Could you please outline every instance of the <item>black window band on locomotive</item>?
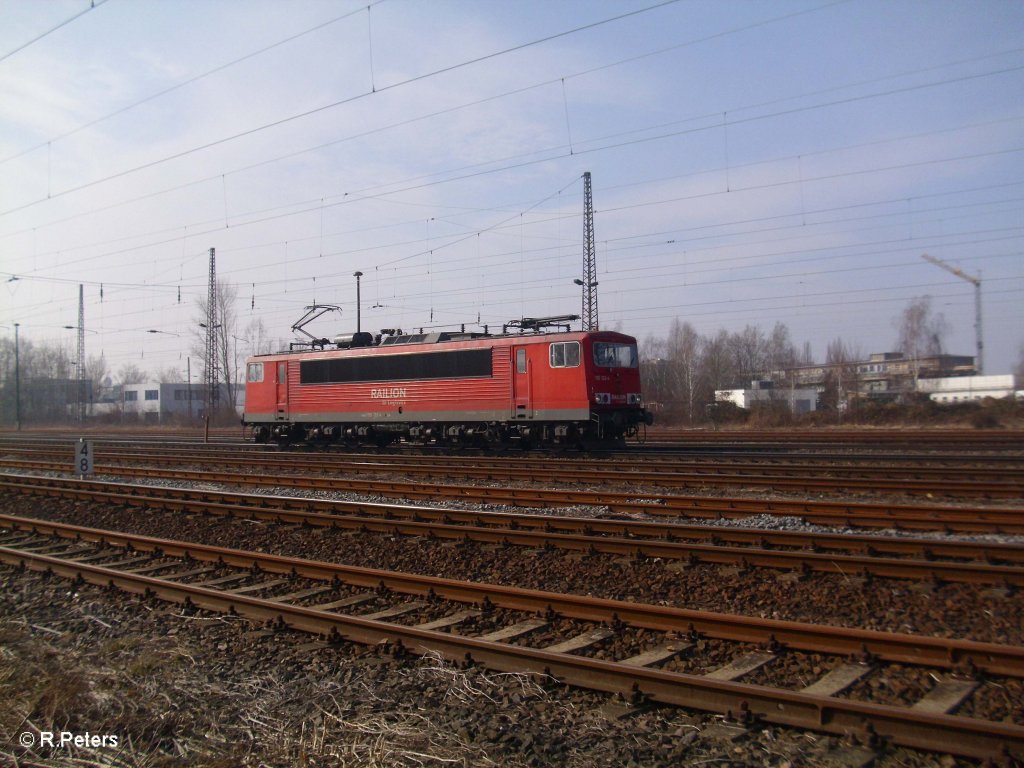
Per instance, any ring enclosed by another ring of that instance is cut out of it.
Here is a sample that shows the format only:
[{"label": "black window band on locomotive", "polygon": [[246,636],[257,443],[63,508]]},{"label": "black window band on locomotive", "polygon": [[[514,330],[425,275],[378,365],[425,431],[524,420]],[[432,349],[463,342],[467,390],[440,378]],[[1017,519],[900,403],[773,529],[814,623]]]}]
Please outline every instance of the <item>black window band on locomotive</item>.
[{"label": "black window band on locomotive", "polygon": [[492,353],[489,348],[452,351],[389,355],[366,355],[338,358],[302,361],[300,365],[300,384],[311,384],[354,383],[405,380],[420,380],[492,377]]}]

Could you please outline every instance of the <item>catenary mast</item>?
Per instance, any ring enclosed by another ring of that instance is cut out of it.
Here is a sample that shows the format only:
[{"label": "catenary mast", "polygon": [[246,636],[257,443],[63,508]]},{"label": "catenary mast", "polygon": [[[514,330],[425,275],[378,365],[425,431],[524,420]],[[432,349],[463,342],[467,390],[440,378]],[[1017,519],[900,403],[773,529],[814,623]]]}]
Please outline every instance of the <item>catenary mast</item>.
[{"label": "catenary mast", "polygon": [[593,203],[591,184],[591,173],[588,171],[583,174],[584,184],[584,252],[582,290],[582,326],[584,331],[596,331],[599,327],[597,294],[595,290],[598,284],[596,277],[596,262]]},{"label": "catenary mast", "polygon": [[204,387],[205,407],[205,415],[211,419],[218,409],[218,403],[219,399],[217,347],[217,300],[215,254],[215,248],[209,248],[209,275],[206,326]]},{"label": "catenary mast", "polygon": [[79,287],[77,337],[77,390],[78,412],[78,421],[83,422],[85,417],[86,405],[85,352],[84,292],[82,283]]}]

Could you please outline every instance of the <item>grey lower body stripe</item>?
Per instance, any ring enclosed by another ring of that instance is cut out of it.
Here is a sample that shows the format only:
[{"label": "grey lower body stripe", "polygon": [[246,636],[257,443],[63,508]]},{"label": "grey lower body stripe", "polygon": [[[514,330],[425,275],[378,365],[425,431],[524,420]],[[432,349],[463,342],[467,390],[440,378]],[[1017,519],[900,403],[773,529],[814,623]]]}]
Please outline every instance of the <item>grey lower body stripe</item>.
[{"label": "grey lower body stripe", "polygon": [[274,414],[245,414],[244,421],[249,424],[271,424],[284,422],[315,423],[442,423],[450,422],[467,423],[551,421],[590,421],[591,413],[586,409],[561,409],[533,410],[525,409],[518,414],[503,410],[497,411],[478,411],[412,412],[400,413],[396,411],[378,412],[292,412],[280,419]]}]

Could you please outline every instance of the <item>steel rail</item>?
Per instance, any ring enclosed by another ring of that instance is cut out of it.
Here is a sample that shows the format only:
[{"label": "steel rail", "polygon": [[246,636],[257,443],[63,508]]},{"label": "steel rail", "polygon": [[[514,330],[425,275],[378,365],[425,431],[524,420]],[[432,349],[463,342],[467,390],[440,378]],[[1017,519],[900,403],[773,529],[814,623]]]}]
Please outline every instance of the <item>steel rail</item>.
[{"label": "steel rail", "polygon": [[0,486],[16,493],[31,486],[88,489],[115,487],[132,494],[166,498],[198,498],[226,503],[295,511],[373,515],[387,519],[397,518],[419,522],[437,522],[514,530],[520,529],[626,537],[640,546],[643,540],[674,541],[692,539],[720,546],[723,542],[761,547],[787,547],[791,549],[809,549],[815,552],[849,552],[877,557],[881,555],[915,556],[928,560],[944,558],[990,563],[1024,563],[1024,542],[1017,544],[1000,542],[797,531],[623,519],[588,518],[419,506],[406,503],[389,503],[260,494],[244,494],[232,491],[181,488],[26,475],[0,476]]},{"label": "steel rail", "polygon": [[460,603],[485,603],[485,599],[497,607],[533,613],[550,613],[574,619],[610,624],[623,623],[628,626],[687,635],[694,633],[719,639],[835,655],[876,658],[887,661],[948,669],[969,668],[1017,678],[1024,678],[1024,647],[959,639],[876,631],[703,611],[463,581],[241,550],[0,514],[0,527],[82,541],[93,542],[174,557],[183,557],[244,569],[291,575],[323,581],[337,581],[363,588],[385,588],[413,596],[434,596]]},{"label": "steel rail", "polygon": [[1024,430],[1018,429],[980,431],[964,429],[887,429],[865,428],[841,429],[751,430],[721,430],[717,431],[664,427],[657,427],[648,431],[649,441],[671,442],[681,444],[700,443],[704,442],[716,444],[736,442],[741,444],[762,443],[799,444],[822,443],[833,445],[848,444],[933,446],[952,445],[957,446],[970,445],[979,446],[988,445],[1009,446],[1019,448],[1024,444]]},{"label": "steel rail", "polygon": [[[618,467],[601,470],[591,469],[563,470],[559,467],[540,472],[535,469],[498,466],[476,467],[449,462],[427,466],[404,466],[399,462],[336,462],[329,468],[333,472],[383,472],[507,481],[570,480],[575,483],[644,483],[661,486],[691,488],[713,485],[742,485],[749,488],[771,488],[777,490],[817,491],[824,490],[883,492],[911,495],[1020,499],[1024,494],[1024,484],[1012,481],[1000,482],[995,481],[983,482],[876,478],[869,480],[854,478],[805,478],[771,474],[711,472],[665,472]],[[260,464],[269,468],[287,468],[290,462],[260,460]],[[236,460],[224,459],[225,463],[253,465],[250,458]]]},{"label": "steel rail", "polygon": [[[100,436],[95,441],[99,452],[116,451],[139,455],[159,454],[193,456],[198,452],[206,456],[253,454],[300,457],[304,460],[329,462],[338,458],[380,460],[384,457],[400,457],[402,461],[428,463],[457,454],[461,460],[501,462],[517,466],[561,464],[568,462],[588,462],[596,466],[613,462],[643,462],[652,466],[669,466],[680,463],[700,465],[730,463],[785,466],[809,461],[826,462],[831,466],[894,465],[909,468],[950,468],[1009,465],[1016,471],[1024,471],[1024,449],[1017,453],[908,453],[850,452],[805,452],[789,447],[782,450],[762,450],[756,446],[743,449],[716,447],[666,447],[639,445],[628,449],[608,449],[582,452],[568,447],[555,449],[542,456],[511,449],[483,449],[454,446],[420,446],[409,444],[374,449],[337,443],[296,445],[283,454],[277,445],[247,442],[227,443],[181,443],[170,441],[159,444],[154,440],[111,439]],[[9,435],[0,435],[0,446],[11,453],[33,453],[63,456],[74,441],[70,438],[49,438],[36,440]]]},{"label": "steel rail", "polygon": [[[702,563],[775,568],[784,570],[865,575],[884,578],[1024,587],[1024,565],[997,565],[986,561],[954,562],[892,558],[876,554],[856,555],[767,549],[762,546],[731,547],[720,544],[693,544],[676,541],[672,526],[654,525],[658,538],[637,538],[644,524],[615,525],[631,536],[597,535],[589,521],[578,518],[539,518],[535,515],[490,515],[486,513],[463,514],[438,508],[351,502],[314,503],[301,499],[291,499],[291,509],[279,504],[268,510],[264,497],[186,489],[87,481],[21,478],[13,481],[0,476],[0,487],[15,493],[81,498],[128,506],[155,507],[224,516],[369,531],[398,535],[539,548],[551,547],[574,552],[683,560],[690,564]],[[1024,556],[1024,546],[1005,545],[1000,550],[1019,560]],[[995,550],[985,544],[976,550],[991,555]],[[925,550],[934,558],[936,547]],[[556,532],[556,527],[571,531]]]},{"label": "steel rail", "polygon": [[[541,473],[546,478],[562,473],[590,473],[584,477],[611,472],[618,473],[620,479],[628,479],[637,474],[650,478],[666,475],[729,477],[785,478],[801,472],[809,477],[820,474],[828,478],[873,480],[936,480],[977,485],[982,481],[1007,485],[1024,480],[1024,468],[1006,466],[991,469],[978,467],[917,467],[910,469],[896,469],[882,466],[854,467],[820,463],[794,462],[766,467],[764,463],[708,461],[638,461],[633,457],[621,462],[569,459],[502,458],[497,460],[461,457],[460,468],[484,471],[514,469]],[[344,457],[302,454],[285,459],[269,459],[264,454],[255,460],[267,466],[287,466],[292,463],[303,468],[360,469],[395,467],[402,472],[409,466],[426,473],[442,472],[447,465],[436,458],[420,456],[401,456],[396,462],[379,456]],[[103,454],[113,462],[132,454]],[[220,453],[216,460],[236,461],[239,457]],[[953,475],[961,476],[970,474],[970,480],[955,479]]]},{"label": "steel rail", "polygon": [[[101,465],[96,468],[97,473],[134,477],[168,478],[200,482],[220,482],[261,487],[287,486],[306,489],[372,493],[414,499],[449,499],[528,506],[599,505],[620,513],[645,513],[658,517],[685,517],[709,519],[742,518],[752,515],[798,516],[811,523],[831,526],[971,533],[1024,534],[1024,516],[1019,509],[992,507],[961,508],[938,505],[902,505],[875,503],[677,496],[639,490],[632,493],[562,489],[514,488],[468,485],[432,484],[395,481],[338,479],[321,476],[286,475],[272,476],[145,467],[107,466]],[[62,463],[0,459],[0,466],[62,472],[68,468]]]},{"label": "steel rail", "polygon": [[[576,552],[686,561],[690,566],[699,563],[778,569],[787,571],[865,575],[888,578],[1024,587],[1024,566],[947,562],[809,552],[794,550],[772,550],[754,546],[741,547],[595,535],[591,533],[564,533],[439,522],[440,518],[450,518],[446,511],[427,508],[404,509],[398,505],[361,505],[338,502],[333,508],[355,510],[355,515],[281,509],[269,510],[254,497],[204,491],[167,492],[162,488],[108,484],[109,490],[98,486],[61,487],[52,482],[11,484],[0,479],[0,487],[26,493],[69,496],[124,505],[167,508],[224,516],[400,535],[539,548],[549,547]],[[423,521],[433,516],[434,522]],[[1024,548],[1017,548],[1018,557]]]},{"label": "steel rail", "polygon": [[[906,746],[979,758],[1024,755],[1024,727],[948,715],[929,714],[905,708],[820,696],[653,669],[506,644],[340,614],[206,588],[0,546],[0,562],[220,612],[228,612],[341,640],[375,644],[385,641],[416,654],[436,652],[453,661],[482,663],[497,670],[545,675],[564,683],[702,710],[751,717],[785,725],[840,734],[880,735]],[[316,578],[327,578],[314,574],[332,571],[332,579],[340,566],[156,539],[149,541],[113,533],[107,543],[125,542],[138,549],[200,559]],[[425,581],[434,581],[433,593],[448,599],[480,601],[482,592],[502,599],[494,587],[424,578],[415,589],[422,590]],[[572,597],[572,601],[596,604],[594,612],[605,619],[583,616],[592,620],[630,620],[632,612],[659,608],[623,603],[609,616],[615,602]],[[566,609],[568,596],[506,589],[510,603],[519,602],[513,594],[545,600],[552,610]],[[917,652],[932,643],[930,638],[912,638]],[[959,645],[966,658],[971,658],[965,646],[984,646],[963,641],[945,641]],[[101,536],[110,532],[79,530],[78,537]],[[996,646],[980,651],[989,658],[1001,648]],[[358,568],[371,580],[381,574]],[[409,578],[400,574],[385,574],[389,580]],[[853,635],[882,634],[851,629]],[[1006,648],[1020,658],[1024,649]],[[754,624],[784,624],[755,619]],[[835,632],[826,627],[813,627],[820,632]]]},{"label": "steel rail", "polygon": [[[717,452],[708,454],[646,455],[641,451],[602,454],[584,458],[568,452],[542,458],[512,454],[488,455],[468,453],[459,457],[463,465],[482,468],[499,464],[520,469],[558,470],[606,469],[613,465],[616,470],[629,471],[629,465],[641,462],[648,468],[716,472],[758,472],[767,467],[777,471],[819,472],[836,476],[869,476],[909,477],[916,479],[968,474],[974,479],[1024,479],[1024,457],[1000,456],[914,457],[892,454],[886,456],[837,454],[827,456],[773,453],[764,455],[747,452],[728,454]],[[237,460],[243,455],[251,460],[255,454],[261,462],[287,463],[304,468],[331,467],[342,462],[364,462],[369,464],[399,461],[403,465],[437,468],[444,455],[402,452],[390,454],[331,451],[331,445],[281,454],[274,446],[244,446],[232,449],[214,445],[202,450],[203,460]],[[148,457],[195,459],[196,450],[147,445],[119,447],[105,446],[97,448],[97,456],[111,463]],[[10,453],[55,459],[63,458],[67,453],[50,445],[19,446],[9,449]]]},{"label": "steel rail", "polygon": [[[729,443],[744,444],[823,444],[832,446],[848,444],[857,445],[902,445],[938,447],[951,446],[959,448],[966,445],[979,449],[988,446],[1020,448],[1024,443],[1024,429],[979,430],[962,428],[929,428],[823,427],[807,429],[756,430],[748,429],[705,429],[697,428],[656,426],[647,430],[647,442],[668,443],[685,446]],[[202,441],[203,429],[162,429],[158,432],[90,429],[82,433],[76,431],[74,436],[91,436],[97,439],[144,441],[159,441],[172,437]],[[26,429],[20,435],[26,439],[50,439],[52,435],[59,438],[68,436],[68,427],[57,429]],[[238,440],[244,435],[237,426],[232,428],[214,427],[210,429],[211,439]]]},{"label": "steel rail", "polygon": [[[711,469],[690,472],[651,470],[634,465],[608,467],[600,469],[583,466],[564,468],[559,463],[545,468],[532,466],[510,466],[504,462],[483,466],[465,462],[405,463],[401,460],[360,460],[334,459],[327,468],[332,472],[378,473],[382,472],[509,481],[570,480],[575,483],[647,483],[661,486],[691,488],[712,485],[739,485],[787,490],[811,491],[830,490],[882,492],[913,495],[1018,499],[1024,497],[1024,483],[1020,477],[985,481],[936,479],[847,477],[835,470],[829,470],[830,477],[795,477],[788,473],[767,473],[761,468],[747,472]],[[219,465],[250,466],[257,464],[269,469],[310,468],[302,465],[302,459],[272,457],[261,453],[257,456],[220,456],[216,460]]]}]

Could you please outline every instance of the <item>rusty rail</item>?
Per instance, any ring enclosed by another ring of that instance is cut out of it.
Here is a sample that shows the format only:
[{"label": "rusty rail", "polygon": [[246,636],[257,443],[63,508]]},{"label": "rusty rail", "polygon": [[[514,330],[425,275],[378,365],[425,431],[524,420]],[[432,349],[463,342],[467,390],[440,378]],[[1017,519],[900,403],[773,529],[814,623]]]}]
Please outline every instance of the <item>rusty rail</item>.
[{"label": "rusty rail", "polygon": [[[11,564],[212,610],[230,612],[335,638],[375,644],[384,641],[414,653],[436,652],[453,661],[472,660],[500,670],[548,675],[566,683],[692,708],[744,716],[797,727],[840,734],[878,734],[903,745],[973,757],[1024,756],[1024,727],[948,715],[929,714],[911,709],[813,695],[621,664],[376,621],[210,589],[0,546],[0,560]],[[344,576],[345,580],[373,587],[380,583],[422,594],[429,590],[447,599],[478,602],[486,595],[493,602],[532,611],[542,604],[566,615],[577,610],[590,620],[638,622],[640,612],[690,614],[686,620],[707,621],[704,633],[741,619],[630,604],[417,577],[360,569],[259,554],[22,519],[3,518],[6,527],[50,533],[174,555],[323,579]],[[802,625],[752,619],[746,632],[760,636],[770,630],[777,639],[794,644],[797,629],[820,635],[849,635],[839,642],[892,651],[891,643],[906,639],[896,635]],[[1019,670],[1024,649],[928,638],[908,638],[919,661],[924,649],[939,649],[938,665],[974,658],[992,664],[997,654],[1009,654]]]},{"label": "rusty rail", "polygon": [[[831,526],[971,533],[1024,533],[1024,514],[1021,509],[996,507],[953,507],[934,504],[895,504],[868,502],[808,501],[783,499],[718,498],[670,495],[641,490],[630,493],[607,491],[585,491],[565,489],[517,488],[378,480],[339,480],[334,476],[266,475],[177,469],[100,465],[97,473],[134,477],[172,478],[198,482],[218,482],[265,487],[286,485],[296,488],[361,492],[415,499],[434,499],[443,498],[528,506],[596,505],[608,507],[613,512],[633,513],[640,512],[659,517],[687,517],[708,519],[741,518],[756,514],[802,517],[807,522]],[[0,459],[0,466],[61,472],[68,470],[65,463],[41,462]]]},{"label": "rusty rail", "polygon": [[894,472],[881,467],[851,468],[818,465],[789,467],[653,465],[635,460],[617,463],[571,460],[539,463],[535,460],[491,461],[463,459],[454,463],[431,458],[402,456],[349,458],[343,455],[319,456],[295,454],[284,457],[264,452],[226,453],[190,453],[166,452],[160,456],[147,451],[141,453],[104,450],[97,457],[105,463],[152,461],[176,457],[184,463],[212,462],[221,467],[258,466],[275,471],[315,470],[333,473],[398,473],[431,477],[439,476],[508,481],[570,481],[576,483],[604,484],[625,482],[677,488],[697,488],[709,486],[741,486],[800,492],[840,491],[875,492],[917,496],[961,498],[1018,499],[1024,497],[1024,473],[1014,468],[972,471],[967,479],[960,472],[957,479],[950,479],[950,469],[938,468]]},{"label": "rusty rail", "polygon": [[[942,542],[918,542],[909,548],[905,539],[881,539],[865,542],[868,553],[857,555],[765,548],[765,537],[777,542],[788,542],[786,531],[768,537],[764,531],[721,529],[721,534],[745,533],[749,545],[739,548],[718,543],[696,544],[676,540],[675,525],[616,522],[597,535],[602,522],[583,519],[483,513],[393,504],[316,500],[293,497],[272,497],[205,490],[178,489],[102,482],[24,477],[13,479],[0,476],[0,487],[14,493],[82,498],[122,505],[153,507],[251,519],[453,540],[533,547],[554,547],[568,551],[683,560],[690,564],[701,563],[770,568],[807,573],[870,574],[877,577],[1003,585],[1009,587],[1024,587],[1024,566],[983,562],[998,556],[1019,562],[1024,556],[1024,546],[957,543],[948,546],[954,557],[973,550],[978,562],[942,562],[935,559],[943,550]],[[879,556],[876,548],[888,546],[893,549],[921,549],[924,559],[904,559]],[[788,535],[816,547],[826,541],[837,547],[843,536]]]},{"label": "rusty rail", "polygon": [[693,632],[730,641],[772,645],[804,651],[853,656],[868,656],[891,661],[954,669],[966,665],[993,674],[1024,677],[1024,647],[821,625],[701,611],[461,581],[301,559],[165,539],[0,514],[1,527],[94,542],[210,562],[246,569],[258,568],[269,573],[284,573],[325,581],[337,580],[356,586],[375,588],[382,584],[395,592],[421,596],[433,595],[456,602],[481,603],[486,599],[498,607],[537,613],[552,610],[561,616],[610,624],[619,621],[633,627],[685,634]]}]

